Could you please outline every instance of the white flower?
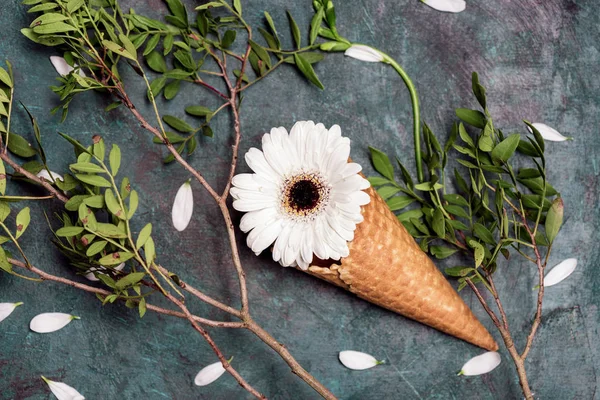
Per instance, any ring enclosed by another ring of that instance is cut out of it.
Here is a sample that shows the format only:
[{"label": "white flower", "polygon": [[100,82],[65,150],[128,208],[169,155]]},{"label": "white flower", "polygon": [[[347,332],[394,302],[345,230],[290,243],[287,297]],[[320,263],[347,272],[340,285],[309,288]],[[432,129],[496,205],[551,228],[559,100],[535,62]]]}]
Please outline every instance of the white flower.
[{"label": "white flower", "polygon": [[384,58],[382,54],[378,51],[368,46],[358,44],[354,44],[345,51],[344,55],[353,58],[363,61],[368,62],[382,62]]},{"label": "white flower", "polygon": [[[541,123],[533,123],[532,125],[538,130],[544,140],[551,141],[555,141],[559,142],[562,141],[571,140],[571,137],[566,137],[561,134],[553,128],[545,124]],[[531,133],[532,131],[529,126],[528,129]]]},{"label": "white flower", "polygon": [[346,367],[350,369],[357,370],[363,370],[368,369],[380,364],[383,364],[383,361],[379,361],[372,356],[368,354],[356,351],[347,350],[339,352],[339,359],[342,364]]},{"label": "white flower", "polygon": [[459,374],[468,376],[479,375],[484,374],[490,372],[496,368],[501,362],[501,358],[499,353],[495,352],[487,352],[472,358],[464,364]]},{"label": "white flower", "polygon": [[425,4],[436,10],[444,12],[456,13],[464,11],[466,7],[466,4],[464,0],[420,0]]},{"label": "white flower", "polygon": [[[74,69],[74,68],[69,65],[64,58],[57,56],[50,56],[50,60],[57,72],[62,76],[66,76],[70,74]],[[81,77],[86,77],[85,73],[80,68],[78,72]],[[74,67],[77,67],[76,63]]]},{"label": "white flower", "polygon": [[76,389],[64,383],[52,381],[42,376],[42,378],[47,384],[52,392],[58,400],[85,400],[85,397],[79,393]]},{"label": "white flower", "polygon": [[74,319],[80,319],[79,317],[63,313],[44,313],[36,316],[30,321],[30,329],[35,332],[40,333],[48,333],[56,331],[61,329],[71,322]]},{"label": "white flower", "polygon": [[209,365],[205,367],[201,370],[199,372],[196,376],[194,380],[194,384],[198,386],[205,386],[215,381],[226,371],[221,362],[220,361]]},{"label": "white flower", "polygon": [[368,203],[371,199],[363,190],[369,188],[369,182],[358,174],[361,170],[360,165],[348,162],[350,150],[350,139],[341,136],[341,128],[337,124],[327,130],[322,123],[316,125],[310,120],[295,123],[289,134],[283,127],[273,129],[262,137],[262,151],[252,147],[246,154],[245,160],[255,174],[240,174],[233,177],[231,194],[234,199],[233,206],[236,210],[248,213],[241,218],[240,229],[248,233],[247,244],[257,255],[274,243],[272,258],[284,266],[299,266],[306,271],[314,255],[322,260],[331,259],[338,260],[349,255],[348,242],[354,239],[355,225],[363,221],[360,207]]},{"label": "white flower", "polygon": [[[100,274],[105,273],[106,269],[105,267],[92,267],[86,271],[85,278],[91,281],[99,281],[99,280],[94,273],[95,272],[102,273]],[[122,263],[111,269],[116,271],[120,271],[124,268],[125,264],[126,263]]]},{"label": "white flower", "polygon": [[544,280],[544,286],[547,287],[555,285],[565,279],[572,274],[575,269],[577,265],[577,258],[570,258],[563,261],[557,265],[549,272],[545,275]]},{"label": "white flower", "polygon": [[172,211],[172,221],[174,226],[178,231],[182,231],[186,229],[191,219],[193,210],[193,196],[190,181],[188,180],[179,188],[174,201]]},{"label": "white flower", "polygon": [[17,307],[23,304],[22,302],[17,302],[19,303],[0,303],[0,322],[7,318],[14,310]]},{"label": "white flower", "polygon": [[54,181],[61,180],[59,181],[64,181],[63,177],[59,174],[52,171],[51,170],[49,174],[46,169],[42,169],[36,176],[39,178],[43,179],[51,183]]}]

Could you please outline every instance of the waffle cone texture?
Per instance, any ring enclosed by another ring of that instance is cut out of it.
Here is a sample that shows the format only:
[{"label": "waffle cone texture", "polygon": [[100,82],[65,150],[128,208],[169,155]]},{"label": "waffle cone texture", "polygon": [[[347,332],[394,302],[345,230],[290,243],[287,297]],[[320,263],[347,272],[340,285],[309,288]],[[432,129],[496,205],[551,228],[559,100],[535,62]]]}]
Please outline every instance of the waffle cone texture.
[{"label": "waffle cone texture", "polygon": [[367,191],[372,201],[361,209],[365,220],[357,225],[354,240],[349,243],[349,256],[341,259],[341,263],[334,263],[329,266],[326,260],[310,266],[306,272],[343,288],[368,301],[490,351],[498,350],[498,346],[492,337],[429,258],[420,248],[411,235],[398,220],[375,190],[371,187]]}]

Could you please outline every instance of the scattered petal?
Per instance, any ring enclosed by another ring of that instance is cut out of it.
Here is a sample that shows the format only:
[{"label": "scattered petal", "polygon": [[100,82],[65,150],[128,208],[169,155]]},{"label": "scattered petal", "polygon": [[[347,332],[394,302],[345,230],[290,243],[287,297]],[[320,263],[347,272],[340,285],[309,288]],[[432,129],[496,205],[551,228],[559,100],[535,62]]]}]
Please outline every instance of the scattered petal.
[{"label": "scattered petal", "polygon": [[52,381],[42,376],[41,378],[45,381],[54,395],[58,400],[85,400],[85,397],[79,393],[76,389],[64,383]]},{"label": "scattered petal", "polygon": [[62,313],[44,313],[36,316],[31,320],[30,325],[30,329],[35,332],[40,333],[48,333],[56,331],[61,329],[71,322],[74,319],[80,319],[79,317],[68,314]]},{"label": "scattered petal", "polygon": [[226,371],[221,362],[220,361],[209,365],[205,367],[201,370],[199,372],[196,376],[194,380],[194,384],[198,386],[205,386],[215,381]]},{"label": "scattered petal", "polygon": [[[102,267],[92,267],[86,271],[85,278],[91,281],[99,281],[99,280],[94,273],[95,272],[101,273],[105,273],[106,268]],[[122,263],[111,269],[117,271],[122,271],[125,266],[125,263]]]},{"label": "scattered petal", "polygon": [[501,362],[501,358],[499,352],[487,352],[472,358],[464,364],[459,374],[460,375],[471,376],[485,374],[490,372],[496,368]]},{"label": "scattered petal", "polygon": [[[545,124],[541,123],[533,123],[532,125],[538,130],[544,140],[560,142],[561,141],[571,140],[571,137],[566,137],[561,134],[553,128]],[[532,131],[529,126],[528,129],[531,133]]]},{"label": "scattered petal", "polygon": [[22,302],[17,302],[19,303],[0,303],[0,322],[7,318],[14,310],[17,307],[23,304]]},{"label": "scattered petal", "polygon": [[182,231],[186,229],[191,219],[193,210],[193,196],[190,181],[188,180],[179,188],[174,201],[172,211],[172,221],[174,226],[178,231]]},{"label": "scattered petal", "polygon": [[463,0],[420,0],[425,4],[436,10],[444,12],[456,13],[464,11],[466,7],[466,2]]},{"label": "scattered petal", "polygon": [[346,50],[344,54],[346,56],[367,62],[382,62],[384,58],[382,54],[378,51],[368,46],[358,44],[354,44]]},{"label": "scattered petal", "polygon": [[356,351],[347,350],[339,352],[339,359],[342,364],[346,367],[350,369],[357,370],[363,370],[371,368],[379,364],[383,364],[383,361],[379,361],[372,356],[368,354]]},{"label": "scattered petal", "polygon": [[45,180],[49,182],[52,182],[57,180],[64,181],[63,177],[59,174],[52,171],[51,170],[49,174],[46,169],[42,169],[36,176]]},{"label": "scattered petal", "polygon": [[555,285],[559,283],[565,279],[572,274],[575,269],[577,265],[577,258],[570,258],[563,261],[557,265],[545,275],[544,280],[544,286],[547,287]]},{"label": "scattered petal", "polygon": [[[50,56],[50,60],[59,75],[64,76],[68,75],[75,69],[69,65],[64,58],[57,56]],[[86,77],[85,73],[81,70],[80,68],[78,72],[81,77]],[[74,66],[77,67],[77,65]]]}]

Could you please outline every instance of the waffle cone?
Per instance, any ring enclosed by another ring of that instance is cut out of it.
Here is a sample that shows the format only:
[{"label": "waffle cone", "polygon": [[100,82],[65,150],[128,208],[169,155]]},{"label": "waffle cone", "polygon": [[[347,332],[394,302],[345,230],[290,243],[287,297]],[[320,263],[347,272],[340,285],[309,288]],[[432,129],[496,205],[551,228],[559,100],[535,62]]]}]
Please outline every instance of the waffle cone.
[{"label": "waffle cone", "polygon": [[341,259],[341,263],[330,263],[321,260],[308,268],[306,272],[343,288],[368,301],[478,346],[491,351],[497,350],[498,346],[490,334],[474,315],[447,280],[423,251],[373,188],[369,188],[367,192],[371,198],[370,203],[361,209],[365,220],[357,225],[354,240],[349,243],[350,252],[348,257]]}]

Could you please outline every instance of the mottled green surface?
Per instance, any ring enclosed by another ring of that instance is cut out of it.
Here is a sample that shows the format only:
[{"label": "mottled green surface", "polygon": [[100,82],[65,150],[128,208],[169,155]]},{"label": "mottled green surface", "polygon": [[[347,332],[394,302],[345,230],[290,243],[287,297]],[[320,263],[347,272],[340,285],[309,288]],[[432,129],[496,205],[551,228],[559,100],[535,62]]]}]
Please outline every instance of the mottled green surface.
[{"label": "mottled green surface", "polygon": [[[506,132],[523,131],[522,118],[548,123],[577,140],[547,145],[550,181],[564,194],[566,220],[550,263],[576,256],[581,264],[566,282],[547,290],[543,322],[527,365],[536,399],[593,399],[597,394],[599,299],[598,249],[600,149],[600,58],[599,9],[597,0],[530,0],[469,2],[466,12],[456,15],[438,13],[414,0],[337,2],[339,31],[350,39],[378,46],[399,60],[416,82],[423,105],[423,116],[437,133],[446,132],[453,120],[453,108],[476,105],[470,93],[470,72],[477,69],[487,90],[496,125]],[[0,325],[0,399],[46,399],[50,396],[40,374],[76,386],[88,399],[234,399],[250,397],[228,375],[206,388],[193,387],[192,378],[201,367],[216,360],[205,342],[184,322],[150,313],[143,320],[122,305],[101,307],[95,297],[57,284],[25,282],[0,274],[0,302],[26,302]],[[369,304],[342,291],[296,271],[281,268],[264,255],[257,258],[246,248],[239,234],[254,318],[289,348],[299,361],[338,396],[347,399],[517,399],[520,394],[514,370],[504,350],[502,365],[491,374],[470,378],[454,376],[462,363],[482,350]],[[0,10],[0,59],[9,58],[16,69],[17,99],[22,101],[40,118],[52,170],[65,171],[71,155],[70,147],[55,134],[58,129],[86,141],[95,133],[120,144],[126,157],[122,166],[141,194],[138,228],[148,221],[153,223],[160,260],[193,284],[227,302],[238,304],[237,284],[218,211],[198,185],[194,185],[196,209],[189,229],[179,234],[170,225],[170,206],[178,186],[189,177],[178,165],[162,166],[163,149],[150,143],[149,137],[125,110],[103,113],[109,101],[100,95],[84,95],[76,101],[64,125],[47,112],[58,102],[48,88],[56,75],[47,57],[54,51],[29,43],[18,31],[32,19],[17,0],[4,0]],[[391,68],[330,56],[316,68],[327,89],[322,92],[309,85],[291,68],[283,68],[248,92],[243,107],[243,151],[260,143],[260,135],[275,126],[291,127],[295,120],[312,119],[329,125],[337,123],[354,142],[352,156],[371,173],[366,146],[370,143],[412,163],[411,124],[408,94]],[[245,378],[271,398],[310,399],[317,395],[289,371],[279,357],[246,331],[213,331],[217,342]],[[518,346],[522,347],[535,306],[535,268],[516,259],[500,266],[498,284]],[[73,277],[60,253],[48,244],[50,232],[43,219],[43,210],[50,214],[61,206],[55,202],[31,205],[36,224],[21,241],[33,263],[53,273]],[[216,139],[203,139],[192,161],[215,184],[222,187],[228,162],[231,125],[225,117],[215,121]],[[263,10],[270,10],[276,21],[285,21],[284,8],[290,8],[301,25],[307,26],[311,14],[310,1],[260,0],[244,6],[249,22],[260,25]],[[28,322],[35,314],[48,311],[70,312],[83,317],[60,332],[43,336],[28,331]],[[363,350],[387,361],[385,365],[362,372],[346,370],[337,360],[337,352],[346,349]],[[161,110],[175,114],[189,104],[218,105],[213,95],[189,87]],[[126,2],[140,13],[153,13],[162,8],[160,0]],[[473,295],[466,289],[461,295],[488,328],[492,325]],[[139,79],[128,85],[138,106],[150,117]],[[14,120],[14,131],[31,136],[25,112],[17,107]],[[42,192],[29,186],[10,184],[9,193]],[[223,316],[200,305],[192,305],[194,311],[217,319]]]}]

